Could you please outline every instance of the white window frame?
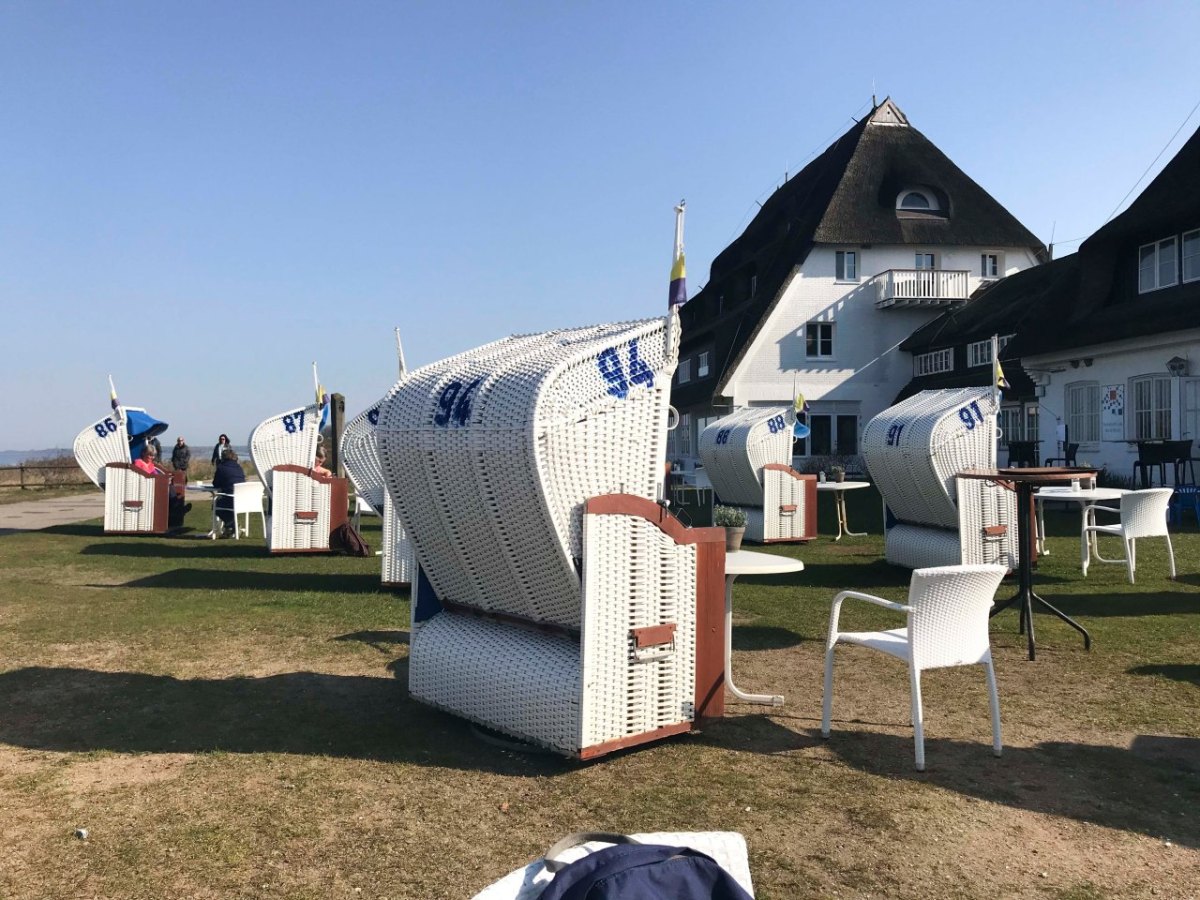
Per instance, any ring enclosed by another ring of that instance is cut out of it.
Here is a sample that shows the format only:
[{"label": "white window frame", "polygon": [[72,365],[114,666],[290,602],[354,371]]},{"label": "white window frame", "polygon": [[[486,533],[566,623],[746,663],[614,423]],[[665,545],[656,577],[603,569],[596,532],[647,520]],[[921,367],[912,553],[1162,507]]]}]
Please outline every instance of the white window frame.
[{"label": "white window frame", "polygon": [[710,351],[702,351],[697,357],[696,377],[699,379],[707,377],[710,372]]},{"label": "white window frame", "polygon": [[[1126,397],[1128,407],[1127,426],[1130,430],[1128,437],[1135,441],[1158,440],[1170,440],[1172,436],[1172,379],[1170,375],[1153,373],[1129,378]],[[1149,401],[1148,408],[1143,409],[1140,402],[1143,385]]]},{"label": "white window frame", "polygon": [[[939,258],[937,252],[914,251],[914,269],[921,271],[935,271],[939,269]],[[924,265],[927,260],[930,264],[928,266]]]},{"label": "white window frame", "polygon": [[[1147,244],[1141,245],[1138,250],[1137,264],[1138,293],[1143,294],[1173,286],[1179,283],[1179,239],[1173,235]],[[1164,247],[1170,245],[1173,255],[1171,281],[1164,281],[1160,278],[1163,261],[1161,257]],[[1153,283],[1148,286],[1143,285],[1143,255],[1146,250],[1151,251],[1149,272],[1153,275]]]},{"label": "white window frame", "polygon": [[856,283],[860,282],[858,251],[854,250],[840,250],[835,252],[835,281],[841,283]]},{"label": "white window frame", "polygon": [[1098,449],[1100,438],[1100,386],[1098,381],[1081,381],[1067,384],[1064,389],[1064,411],[1069,442],[1078,444],[1090,450]]},{"label": "white window frame", "polygon": [[675,437],[675,455],[682,457],[692,457],[692,414],[681,412],[677,426],[673,433]]},{"label": "white window frame", "polygon": [[[835,337],[836,333],[835,322],[823,321],[810,321],[805,324],[805,355],[807,359],[833,359],[836,355]],[[817,328],[816,345],[816,352],[810,352],[809,343],[809,329]],[[822,329],[828,329],[828,337],[829,353],[821,353],[821,347],[823,342]]]},{"label": "white window frame", "polygon": [[1003,277],[1004,269],[1004,254],[997,252],[985,252],[981,254],[980,278],[984,280],[994,280]]},{"label": "white window frame", "polygon": [[680,359],[677,367],[677,383],[682,385],[688,383],[692,380],[692,361],[691,357]]},{"label": "white window frame", "polygon": [[[1200,280],[1200,228],[1182,233],[1180,244],[1180,266],[1181,278],[1184,283]],[[1186,251],[1189,240],[1193,242],[1194,251],[1189,256]],[[1189,278],[1188,271],[1188,261],[1193,261],[1193,273]]]},{"label": "white window frame", "polygon": [[[968,367],[979,367],[993,363],[991,348],[991,338],[968,344]],[[999,336],[998,347],[1001,352],[1015,335]]]},{"label": "white window frame", "polygon": [[953,371],[953,348],[945,348],[917,355],[914,359],[914,376],[931,375]]},{"label": "white window frame", "polygon": [[[896,205],[896,209],[901,210],[914,210],[920,212],[934,212],[939,211],[940,207],[936,197],[929,192],[918,188],[907,188],[900,191],[897,196]],[[927,206],[905,206],[904,201],[911,195],[915,195],[921,197],[925,202]]]}]

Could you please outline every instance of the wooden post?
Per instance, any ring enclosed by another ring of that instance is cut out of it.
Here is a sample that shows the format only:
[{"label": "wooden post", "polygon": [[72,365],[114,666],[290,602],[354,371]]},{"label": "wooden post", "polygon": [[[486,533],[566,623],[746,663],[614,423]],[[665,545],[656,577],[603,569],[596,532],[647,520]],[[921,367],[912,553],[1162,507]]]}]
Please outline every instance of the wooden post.
[{"label": "wooden post", "polygon": [[333,393],[330,397],[330,436],[331,446],[327,448],[328,466],[336,477],[346,477],[340,454],[340,438],[344,427],[345,407],[344,396],[339,393]]},{"label": "wooden post", "polygon": [[23,490],[26,488],[25,481],[25,467],[23,463],[19,464],[19,473],[20,489]]}]

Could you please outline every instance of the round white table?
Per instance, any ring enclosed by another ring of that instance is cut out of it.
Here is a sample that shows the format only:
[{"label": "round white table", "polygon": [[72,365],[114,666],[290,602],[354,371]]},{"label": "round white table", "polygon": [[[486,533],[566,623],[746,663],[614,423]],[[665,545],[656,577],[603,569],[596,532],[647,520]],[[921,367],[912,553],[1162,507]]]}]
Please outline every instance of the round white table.
[{"label": "round white table", "polygon": [[844,481],[840,482],[832,481],[819,481],[816,485],[818,492],[833,492],[835,497],[835,503],[838,525],[838,533],[834,540],[840,540],[843,535],[850,536],[866,536],[866,532],[857,533],[850,530],[848,525],[845,501],[845,491],[871,487],[868,481]]},{"label": "round white table", "polygon": [[[1093,508],[1097,502],[1119,500],[1127,492],[1123,489],[1107,488],[1095,488],[1074,490],[1070,487],[1044,487],[1034,494],[1037,510],[1037,549],[1039,554],[1051,555],[1045,543],[1044,505],[1045,501],[1064,502],[1074,502],[1080,505],[1082,518],[1081,529],[1095,519]],[[1104,559],[1099,555],[1097,536],[1093,532],[1088,541],[1082,542],[1081,557],[1090,552],[1098,559]]]},{"label": "round white table", "polygon": [[732,589],[735,579],[740,575],[763,575],[792,573],[804,570],[804,564],[799,560],[767,553],[743,550],[726,553],[725,565],[725,685],[736,698],[746,702],[777,706],[783,705],[784,699],[781,695],[753,694],[741,690],[733,682],[731,665],[732,649]]}]

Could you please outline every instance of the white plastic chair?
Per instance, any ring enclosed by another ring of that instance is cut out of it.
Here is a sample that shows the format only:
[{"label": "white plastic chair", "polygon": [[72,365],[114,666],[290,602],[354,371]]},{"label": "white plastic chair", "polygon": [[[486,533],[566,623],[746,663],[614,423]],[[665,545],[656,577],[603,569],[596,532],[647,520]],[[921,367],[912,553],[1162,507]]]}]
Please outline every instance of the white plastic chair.
[{"label": "white plastic chair", "polygon": [[352,517],[352,524],[356,531],[360,529],[361,516],[364,515],[379,517],[379,513],[375,508],[364,496],[356,493],[354,499],[355,505]]},{"label": "white plastic chair", "polygon": [[[909,603],[905,605],[854,591],[842,591],[833,600],[826,650],[821,736],[828,738],[831,732],[833,657],[837,642],[855,644],[884,652],[906,661],[910,672],[912,713],[915,736],[915,767],[919,772],[925,769],[922,701],[920,687],[920,671],[933,668],[980,664],[985,668],[990,698],[994,756],[1000,757],[1002,749],[998,696],[988,634],[989,610],[1006,569],[997,565],[960,565],[914,570],[910,584]],[[838,632],[841,604],[847,598],[860,599],[907,615],[907,627],[878,632]]]},{"label": "white plastic chair", "polygon": [[[217,498],[232,497],[235,528],[233,537],[238,540],[243,532],[249,538],[251,515],[258,514],[261,518],[264,539],[266,535],[264,489],[262,482],[244,482],[233,485],[233,494],[217,493],[213,494],[213,522],[210,536],[214,539],[218,536],[223,525],[216,512]],[[243,526],[239,517],[245,515],[245,525]]]},{"label": "white plastic chair", "polygon": [[[1081,556],[1083,575],[1087,575],[1090,558],[1088,543],[1091,537],[1101,535],[1120,536],[1124,550],[1123,559],[1108,559],[1100,556],[1097,546],[1095,553],[1097,560],[1106,563],[1125,563],[1130,583],[1135,582],[1136,554],[1135,541],[1139,538],[1163,536],[1167,541],[1170,576],[1174,580],[1176,571],[1167,523],[1168,507],[1173,491],[1170,487],[1128,492],[1122,496],[1120,509],[1098,506],[1088,507],[1089,521],[1083,525],[1081,533]],[[1108,525],[1096,525],[1094,515],[1097,510],[1120,515],[1120,523]]]}]

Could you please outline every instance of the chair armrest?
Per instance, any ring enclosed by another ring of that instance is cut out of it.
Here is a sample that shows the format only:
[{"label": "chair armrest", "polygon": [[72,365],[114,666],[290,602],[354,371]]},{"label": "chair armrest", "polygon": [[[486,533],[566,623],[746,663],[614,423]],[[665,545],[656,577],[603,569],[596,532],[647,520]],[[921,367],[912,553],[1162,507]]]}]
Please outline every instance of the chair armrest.
[{"label": "chair armrest", "polygon": [[1096,505],[1090,507],[1093,511],[1104,512],[1120,515],[1120,509],[1111,507]]},{"label": "chair armrest", "polygon": [[842,602],[846,599],[857,599],[889,609],[907,614],[911,608],[907,605],[898,603],[873,595],[850,590],[841,592],[835,596],[832,605],[827,641],[827,651],[836,642]]}]

